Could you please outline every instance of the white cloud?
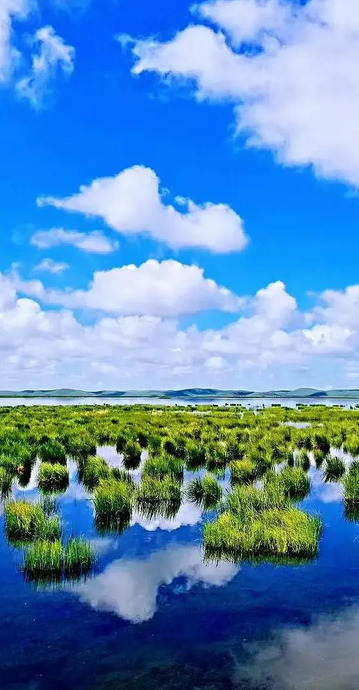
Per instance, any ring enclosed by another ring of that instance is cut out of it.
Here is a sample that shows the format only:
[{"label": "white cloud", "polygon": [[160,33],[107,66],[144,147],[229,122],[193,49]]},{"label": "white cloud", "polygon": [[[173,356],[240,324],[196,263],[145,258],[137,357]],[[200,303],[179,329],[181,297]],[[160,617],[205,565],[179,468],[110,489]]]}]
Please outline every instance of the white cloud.
[{"label": "white cloud", "polygon": [[57,262],[50,258],[45,258],[33,269],[39,272],[48,272],[54,274],[61,274],[69,268],[68,264],[64,262]]},{"label": "white cloud", "polygon": [[46,231],[38,231],[31,237],[31,244],[41,249],[45,249],[62,245],[71,245],[87,253],[106,254],[112,253],[118,249],[119,243],[106,237],[101,231],[81,232],[74,230],[66,230],[62,228],[54,228]]},{"label": "white cloud", "polygon": [[40,281],[19,281],[14,273],[14,280],[21,291],[28,295],[36,297],[49,304],[56,304],[71,308],[86,308],[121,315],[146,315],[168,317],[190,314],[212,309],[234,312],[238,310],[240,303],[239,299],[227,289],[219,286],[212,280],[205,278],[203,270],[194,265],[188,266],[173,260],[161,261],[149,260],[139,266],[130,265],[105,271],[96,271],[88,290],[70,290],[58,291],[45,289]]},{"label": "white cloud", "polygon": [[103,573],[69,589],[78,595],[82,601],[89,603],[95,609],[112,612],[125,619],[135,623],[140,623],[150,620],[155,614],[157,607],[157,598],[160,587],[164,585],[170,586],[173,581],[179,577],[186,578],[186,590],[199,583],[205,586],[224,586],[233,579],[239,570],[238,566],[228,563],[204,563],[202,552],[198,547],[188,546],[169,547],[165,550],[151,555],[146,559],[120,559],[110,564]]},{"label": "white cloud", "polygon": [[[141,313],[131,316],[98,316],[95,311],[92,322],[84,324],[69,310],[41,307],[37,300],[47,292],[41,281],[31,281],[23,286],[32,293],[32,299],[19,297],[15,289],[22,290],[16,275],[5,277],[0,274],[0,374],[3,388],[53,388],[65,386],[89,389],[126,389],[207,387],[257,390],[296,387],[303,384],[318,387],[353,387],[352,376],[359,368],[359,329],[357,304],[351,300],[355,286],[340,293],[328,291],[317,297],[318,307],[309,312],[302,312],[281,282],[271,284],[242,301],[244,313],[224,327],[201,330],[197,326],[184,327],[168,313],[186,310],[192,290],[173,293],[168,304],[159,287],[165,283],[156,280],[156,261],[152,288],[147,263],[137,269],[144,296],[138,289],[135,295],[119,294],[118,303],[136,309]],[[204,306],[215,294],[219,300],[218,286],[207,293],[206,280],[197,268],[196,279],[189,278],[197,309],[200,291]],[[343,323],[337,325],[332,306],[336,301]],[[179,265],[174,270],[187,281],[187,268]],[[146,294],[151,289],[153,302],[150,309]],[[145,314],[146,309],[163,315]],[[56,295],[64,295],[63,291],[51,291]]]},{"label": "white cloud", "polygon": [[231,101],[235,105],[238,131],[246,136],[248,145],[271,149],[279,161],[287,165],[312,166],[318,176],[344,181],[350,185],[359,186],[359,80],[357,70],[352,68],[359,61],[359,6],[357,0],[311,0],[305,4],[267,0],[218,0],[195,6],[195,14],[215,24],[213,29],[203,25],[189,26],[165,44],[152,39],[135,41],[132,49],[135,60],[134,75],[153,70],[164,77],[184,78],[195,84],[197,97]]},{"label": "white cloud", "polygon": [[6,82],[11,76],[21,57],[20,53],[13,43],[13,21],[23,21],[28,15],[33,4],[30,0],[1,0],[0,9],[0,82]]},{"label": "white cloud", "polygon": [[159,179],[153,170],[139,165],[125,170],[113,177],[97,179],[88,186],[82,186],[78,194],[63,199],[44,197],[37,200],[40,206],[50,205],[67,211],[81,213],[91,217],[100,217],[112,228],[121,233],[130,235],[146,233],[154,239],[166,243],[172,248],[189,247],[198,247],[219,253],[243,250],[247,243],[242,220],[232,208],[225,204],[206,203],[199,205],[190,200],[181,199],[180,210],[165,202]]},{"label": "white cloud", "polygon": [[46,26],[37,30],[33,38],[33,43],[36,51],[33,55],[32,60],[32,66],[29,74],[18,81],[16,86],[18,94],[22,97],[29,100],[31,104],[34,108],[38,108],[42,105],[44,97],[48,92],[52,82],[58,75],[68,76],[72,74],[74,68],[75,50],[72,46],[66,44],[63,38],[57,35],[52,26]]}]

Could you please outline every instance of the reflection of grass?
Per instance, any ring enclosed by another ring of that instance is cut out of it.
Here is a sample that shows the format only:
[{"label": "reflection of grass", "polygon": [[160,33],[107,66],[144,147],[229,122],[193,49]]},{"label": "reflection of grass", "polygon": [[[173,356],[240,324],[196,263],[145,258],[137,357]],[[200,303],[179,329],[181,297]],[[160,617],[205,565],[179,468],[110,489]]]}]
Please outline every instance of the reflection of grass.
[{"label": "reflection of grass", "polygon": [[24,543],[36,540],[57,540],[61,533],[61,528],[58,516],[54,515],[47,515],[40,504],[31,504],[25,501],[21,500],[19,501],[11,501],[5,505],[5,529],[7,537],[11,543]]},{"label": "reflection of grass", "polygon": [[42,462],[40,467],[38,481],[39,488],[44,491],[52,492],[65,491],[69,484],[69,473],[67,467],[61,464],[55,463],[48,463]]},{"label": "reflection of grass", "polygon": [[339,480],[345,473],[345,463],[341,458],[337,457],[328,457],[325,465],[324,474],[324,478],[325,482],[334,482]]},{"label": "reflection of grass", "polygon": [[187,489],[187,495],[189,500],[202,506],[206,509],[214,509],[220,501],[222,497],[222,488],[214,478],[210,475],[205,475],[204,479],[197,478],[193,480],[190,483]]}]

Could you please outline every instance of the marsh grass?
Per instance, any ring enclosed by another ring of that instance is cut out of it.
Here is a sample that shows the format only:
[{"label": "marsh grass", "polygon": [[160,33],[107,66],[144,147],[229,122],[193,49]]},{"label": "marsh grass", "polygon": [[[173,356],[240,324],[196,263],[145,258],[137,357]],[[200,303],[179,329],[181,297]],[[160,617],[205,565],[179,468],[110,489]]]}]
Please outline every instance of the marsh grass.
[{"label": "marsh grass", "polygon": [[346,468],[344,462],[341,458],[337,457],[328,457],[326,460],[323,476],[325,482],[335,482],[341,479],[345,473]]},{"label": "marsh grass", "polygon": [[41,444],[38,450],[38,454],[41,460],[47,463],[66,464],[67,460],[66,455],[66,450],[63,444],[58,441],[54,439]]},{"label": "marsh grass", "polygon": [[183,482],[183,460],[174,456],[168,455],[159,455],[161,456],[149,457],[147,460],[143,468],[143,476],[148,476],[159,479],[162,479],[169,475],[179,482]]},{"label": "marsh grass", "polygon": [[106,529],[106,525],[110,528],[115,529],[117,525],[121,532],[123,525],[128,524],[132,513],[133,497],[133,489],[131,485],[122,481],[118,481],[114,478],[106,480],[102,480],[96,489],[94,495],[94,503],[96,514],[96,523],[102,531]]},{"label": "marsh grass", "polygon": [[239,483],[251,483],[256,479],[257,475],[257,467],[256,463],[252,460],[244,458],[245,459],[233,461],[230,463],[231,479],[231,484],[235,485]]},{"label": "marsh grass", "polygon": [[99,484],[101,480],[108,479],[111,474],[111,470],[107,462],[103,458],[96,456],[90,456],[79,463],[79,479],[88,490],[91,491]]},{"label": "marsh grass", "polygon": [[190,482],[187,488],[186,495],[190,501],[202,506],[207,510],[215,508],[222,499],[222,488],[212,476],[208,474],[202,479],[196,478]]},{"label": "marsh grass", "polygon": [[181,501],[181,485],[172,477],[167,475],[161,479],[146,475],[147,476],[143,476],[142,480],[136,491],[136,500],[139,505],[154,502],[152,503],[162,502],[177,503]]},{"label": "marsh grass", "polygon": [[71,538],[66,544],[64,550],[64,570],[67,575],[82,574],[86,574],[90,572],[94,564],[95,558],[90,544],[81,538]]},{"label": "marsh grass", "polygon": [[61,535],[61,527],[58,515],[50,515],[46,514],[43,507],[39,504],[31,504],[22,500],[17,501],[11,501],[5,505],[5,530],[7,538],[12,544],[19,545],[29,542],[39,540],[44,540],[53,541],[58,540]]},{"label": "marsh grass", "polygon": [[343,480],[345,499],[346,503],[359,504],[359,461],[354,461],[349,469],[348,473],[344,476]]},{"label": "marsh grass", "polygon": [[25,552],[23,566],[23,570],[26,577],[30,580],[40,577],[49,577],[60,581],[63,565],[63,548],[60,540],[50,541],[43,540],[37,542],[29,547]]},{"label": "marsh grass", "polygon": [[228,512],[223,513],[214,523],[206,523],[204,530],[204,542],[205,548],[209,553],[244,559],[250,559],[254,557],[263,557],[267,559],[282,557],[313,558],[317,555],[319,542],[322,530],[322,524],[318,517],[309,515],[295,508],[280,509],[272,508],[263,511],[260,515],[244,522],[234,515]]},{"label": "marsh grass", "polygon": [[267,486],[271,483],[278,483],[279,488],[283,490],[284,495],[293,500],[302,500],[310,493],[311,485],[309,477],[302,467],[285,467],[282,471],[277,474],[269,472],[265,479],[265,485]]},{"label": "marsh grass", "polygon": [[40,467],[38,479],[38,485],[41,490],[45,492],[63,492],[69,487],[69,473],[67,467],[58,463],[48,463],[42,462]]}]

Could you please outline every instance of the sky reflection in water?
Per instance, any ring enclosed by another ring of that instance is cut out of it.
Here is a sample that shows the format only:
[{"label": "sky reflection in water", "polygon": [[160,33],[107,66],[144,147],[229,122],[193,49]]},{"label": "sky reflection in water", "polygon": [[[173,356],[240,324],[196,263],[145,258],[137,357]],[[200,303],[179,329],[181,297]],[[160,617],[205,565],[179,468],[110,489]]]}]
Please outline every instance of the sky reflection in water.
[{"label": "sky reflection in water", "polygon": [[[354,690],[358,688],[359,666],[359,525],[345,519],[341,484],[323,484],[322,470],[311,467],[312,493],[302,504],[305,509],[323,514],[324,534],[318,559],[314,563],[300,567],[204,562],[201,544],[203,521],[210,518],[200,507],[185,500],[174,518],[133,513],[130,527],[121,535],[99,535],[94,526],[92,501],[88,493],[77,481],[77,466],[70,461],[70,486],[58,500],[66,534],[86,535],[99,555],[95,575],[78,583],[41,591],[25,583],[18,569],[19,557],[7,544],[3,534],[0,540],[2,569],[0,573],[1,603],[0,647],[1,687],[5,690],[67,690],[135,688],[238,688],[278,690],[306,689],[329,690]],[[14,493],[29,500],[37,499],[36,465],[27,488],[15,486]],[[122,459],[113,448],[103,447],[98,452],[114,466],[122,467]],[[140,469],[132,471],[135,481],[140,479]],[[227,474],[220,482],[225,489],[228,484]],[[192,475],[185,472],[185,485]],[[341,454],[348,465],[353,460]]]}]

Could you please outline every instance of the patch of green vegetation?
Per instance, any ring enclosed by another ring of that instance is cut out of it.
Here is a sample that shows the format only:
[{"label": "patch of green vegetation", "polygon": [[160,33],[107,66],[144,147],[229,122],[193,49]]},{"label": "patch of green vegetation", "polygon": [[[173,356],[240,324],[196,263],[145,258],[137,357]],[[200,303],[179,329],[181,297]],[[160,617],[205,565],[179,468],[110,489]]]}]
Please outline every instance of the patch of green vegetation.
[{"label": "patch of green vegetation", "polygon": [[67,460],[66,455],[66,451],[64,445],[55,439],[51,439],[39,445],[38,452],[39,457],[43,462],[47,463],[66,464]]},{"label": "patch of green vegetation", "polygon": [[39,541],[30,546],[25,552],[24,558],[23,569],[26,576],[29,580],[36,579],[43,577],[49,577],[60,581],[63,565],[63,548],[60,539],[53,541]]},{"label": "patch of green vegetation", "polygon": [[40,467],[38,479],[38,485],[41,490],[45,492],[63,492],[69,487],[69,473],[67,467],[58,463],[54,463],[42,462]]},{"label": "patch of green vegetation", "polygon": [[359,461],[354,461],[351,466],[347,474],[343,479],[345,499],[346,503],[359,504]]},{"label": "patch of green vegetation", "polygon": [[341,458],[337,457],[332,457],[328,456],[326,460],[324,472],[323,474],[325,482],[334,482],[338,481],[342,478],[345,473],[346,468],[344,462]]},{"label": "patch of green vegetation", "polygon": [[191,481],[187,488],[186,494],[190,501],[202,506],[207,510],[215,508],[222,499],[222,488],[218,483],[211,475],[207,474],[203,479],[197,478]]},{"label": "patch of green vegetation", "polygon": [[111,470],[105,459],[97,456],[89,456],[81,461],[79,464],[79,479],[90,492],[99,484],[101,480],[108,479],[111,474]]},{"label": "patch of green vegetation", "polygon": [[121,532],[123,525],[127,525],[131,517],[133,501],[133,489],[129,483],[118,481],[114,478],[106,480],[102,480],[94,492],[94,503],[96,515],[96,524],[100,527],[101,531],[106,530],[106,526],[112,529],[118,527]]},{"label": "patch of green vegetation", "polygon": [[154,502],[172,502],[176,503],[181,501],[181,486],[174,478],[168,475],[160,479],[146,475],[142,479],[141,484],[137,487],[136,496],[137,504],[144,504]]},{"label": "patch of green vegetation", "polygon": [[91,571],[94,563],[94,555],[90,544],[81,538],[72,538],[65,544],[64,555],[64,567],[66,575],[76,575],[85,574]]},{"label": "patch of green vegetation", "polygon": [[239,483],[251,483],[256,479],[258,475],[258,471],[257,466],[255,462],[249,459],[244,458],[244,459],[233,461],[230,463],[231,477],[231,484],[235,485]]},{"label": "patch of green vegetation", "polygon": [[4,509],[5,517],[5,529],[6,535],[9,541],[14,544],[19,544],[39,540],[46,540],[53,541],[59,539],[61,532],[61,527],[59,519],[57,515],[50,515],[46,513],[42,505],[29,503],[23,500],[7,502]]}]

